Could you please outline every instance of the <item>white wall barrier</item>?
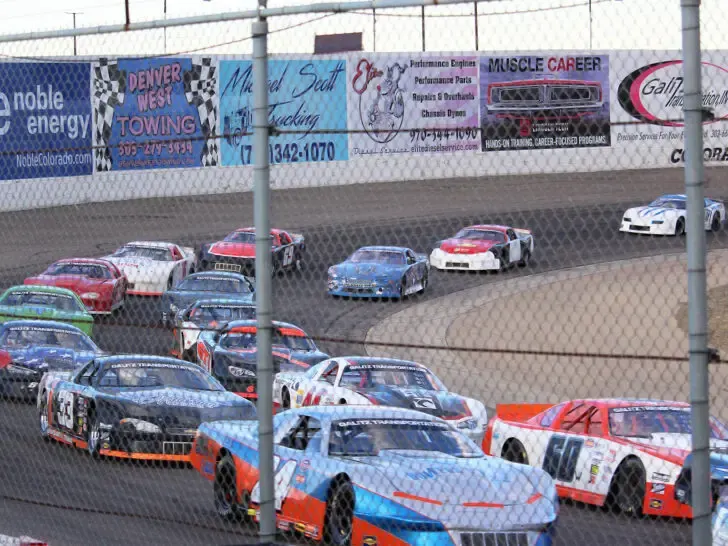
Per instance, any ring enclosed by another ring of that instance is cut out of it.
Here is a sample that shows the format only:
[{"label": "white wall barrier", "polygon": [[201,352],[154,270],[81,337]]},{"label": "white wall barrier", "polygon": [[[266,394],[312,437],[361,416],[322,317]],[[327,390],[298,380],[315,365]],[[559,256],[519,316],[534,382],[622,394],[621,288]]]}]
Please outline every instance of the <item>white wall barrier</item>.
[{"label": "white wall barrier", "polygon": [[[496,175],[608,171],[628,169],[680,167],[683,145],[681,52],[632,51],[594,52],[554,51],[526,53],[365,53],[313,58],[286,56],[272,58],[269,71],[270,121],[281,133],[272,138],[269,154],[273,187],[284,188]],[[252,65],[248,57],[219,56],[152,59],[59,59],[51,63],[0,63],[0,211],[140,198],[251,191],[254,154],[251,141]],[[703,52],[706,161],[713,165],[728,162],[728,51]]]}]

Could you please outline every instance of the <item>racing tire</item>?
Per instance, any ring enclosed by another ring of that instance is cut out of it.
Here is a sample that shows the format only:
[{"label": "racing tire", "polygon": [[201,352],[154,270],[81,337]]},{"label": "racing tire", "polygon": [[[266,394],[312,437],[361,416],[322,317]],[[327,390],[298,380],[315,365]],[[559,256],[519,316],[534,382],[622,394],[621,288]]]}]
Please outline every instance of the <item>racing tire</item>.
[{"label": "racing tire", "polygon": [[406,286],[406,279],[402,277],[398,291],[398,299],[401,299],[400,300],[405,298]]},{"label": "racing tire", "polygon": [[530,250],[527,249],[523,251],[523,252],[521,260],[518,262],[518,266],[521,267],[527,267],[530,261],[531,254]]},{"label": "racing tire", "polygon": [[238,503],[238,495],[236,481],[236,472],[233,458],[229,454],[225,454],[218,462],[216,466],[213,491],[215,511],[222,519],[230,521],[236,521],[240,520],[243,514],[243,509]]},{"label": "racing tire", "polygon": [[281,394],[281,407],[284,411],[291,408],[291,402],[289,390],[287,388],[283,388]]},{"label": "racing tire", "polygon": [[188,349],[183,351],[182,355],[182,359],[189,362],[194,363],[196,363],[196,351],[193,349]]},{"label": "racing tire", "polygon": [[88,429],[87,438],[87,450],[92,458],[99,458],[100,438],[101,433],[100,426],[93,411],[89,411],[87,422]]},{"label": "racing tire", "polygon": [[521,442],[515,439],[509,439],[505,444],[502,450],[501,457],[507,461],[518,464],[528,465],[528,457],[524,447]]},{"label": "racing tire", "polygon": [[685,235],[685,221],[683,218],[679,218],[676,223],[675,232],[675,236],[681,236]]},{"label": "racing tire", "polygon": [[173,275],[170,275],[170,277],[168,279],[166,287],[167,287],[167,290],[171,290],[173,286]]},{"label": "racing tire", "polygon": [[44,392],[41,396],[41,400],[40,407],[38,411],[39,426],[39,430],[41,437],[44,441],[50,441],[49,426],[48,413],[47,409],[48,407],[47,396],[47,392]]},{"label": "racing tire", "polygon": [[355,493],[351,482],[346,478],[338,475],[334,480],[329,492],[326,505],[326,509],[324,521],[324,543],[334,546],[350,546],[352,538],[353,518],[355,499]]},{"label": "racing tire", "polygon": [[643,465],[637,458],[632,458],[624,461],[619,467],[612,480],[609,493],[609,505],[616,508],[623,514],[633,517],[641,516],[646,490],[646,473]]},{"label": "racing tire", "polygon": [[720,231],[721,227],[721,222],[720,213],[716,213],[713,217],[711,221],[711,230],[712,232],[716,232]]},{"label": "racing tire", "polygon": [[429,274],[425,273],[422,280],[422,286],[421,290],[419,290],[418,294],[424,294],[426,290],[428,284],[428,280]]}]

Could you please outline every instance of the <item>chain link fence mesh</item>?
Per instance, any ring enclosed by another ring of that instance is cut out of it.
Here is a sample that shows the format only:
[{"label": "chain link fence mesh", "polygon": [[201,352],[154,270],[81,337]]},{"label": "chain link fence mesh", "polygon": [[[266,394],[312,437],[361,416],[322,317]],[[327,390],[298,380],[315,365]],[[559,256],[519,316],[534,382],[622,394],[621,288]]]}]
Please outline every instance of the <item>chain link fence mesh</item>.
[{"label": "chain link fence mesh", "polygon": [[[690,440],[685,239],[680,14],[678,3],[584,2],[503,2],[270,18],[270,147],[262,152],[252,146],[252,73],[250,24],[240,21],[115,34],[4,44],[0,49],[1,288],[0,305],[0,535],[30,535],[50,544],[255,544],[257,503],[255,266],[252,167],[256,153],[267,153],[271,164],[275,398],[276,503],[280,544],[422,545],[679,544],[690,543]],[[725,390],[726,312],[725,159],[726,57],[718,2],[703,2],[706,195],[710,326],[712,442],[718,479],[728,435]],[[68,26],[74,8],[79,26],[119,23],[123,3],[61,9],[48,5],[31,24],[22,9],[0,27],[2,33]],[[161,2],[130,2],[131,22],[240,9],[233,5],[171,5]],[[317,36],[361,32],[361,52],[312,54]]]}]

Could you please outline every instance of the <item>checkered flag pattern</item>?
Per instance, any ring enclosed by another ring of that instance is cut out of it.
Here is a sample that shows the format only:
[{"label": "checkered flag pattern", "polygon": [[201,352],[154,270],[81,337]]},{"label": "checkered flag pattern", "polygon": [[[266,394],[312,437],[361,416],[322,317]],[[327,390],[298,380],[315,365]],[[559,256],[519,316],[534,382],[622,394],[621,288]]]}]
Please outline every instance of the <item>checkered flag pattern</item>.
[{"label": "checkered flag pattern", "polygon": [[198,110],[202,133],[206,139],[201,152],[201,165],[205,167],[219,165],[219,144],[217,138],[217,129],[218,109],[214,102],[216,82],[216,69],[211,58],[203,58],[200,63],[193,62],[192,69],[184,74],[185,96],[189,104],[196,106]]},{"label": "checkered flag pattern", "polygon": [[94,68],[93,81],[93,93],[95,136],[95,167],[97,171],[112,171],[112,158],[109,145],[112,132],[112,124],[115,107],[123,104],[125,99],[126,83],[126,72],[119,70],[117,63],[102,57]]}]

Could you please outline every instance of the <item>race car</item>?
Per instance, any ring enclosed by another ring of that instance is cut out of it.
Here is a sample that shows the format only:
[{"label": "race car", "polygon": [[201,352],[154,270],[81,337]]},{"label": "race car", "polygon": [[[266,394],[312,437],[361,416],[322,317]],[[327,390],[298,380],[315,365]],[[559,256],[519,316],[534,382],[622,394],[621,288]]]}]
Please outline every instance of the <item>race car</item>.
[{"label": "race car", "polygon": [[[257,320],[241,320],[228,323],[215,331],[205,331],[201,333],[196,345],[197,362],[221,382],[227,389],[247,398],[257,399]],[[273,361],[276,372],[285,371],[304,371],[316,364],[329,358],[328,354],[321,352],[307,334],[298,326],[284,322],[272,321],[274,331],[272,340],[273,350]]]},{"label": "race car", "polygon": [[[496,416],[489,425],[483,445],[485,452],[511,461],[542,468],[554,478],[560,496],[596,506],[608,505],[630,515],[642,514],[686,518],[692,518],[692,509],[676,495],[690,470],[686,462],[691,449],[690,405],[671,401],[630,399],[586,399],[566,401],[555,405],[531,404],[517,404],[496,406]],[[715,418],[711,418],[711,448],[728,450],[728,428]],[[727,478],[728,466],[713,472],[717,481]]]},{"label": "race car", "polygon": [[102,257],[117,266],[126,276],[129,282],[128,294],[144,296],[159,296],[166,290],[170,289],[189,274],[195,272],[196,258],[194,249],[167,242],[134,241],[120,247],[112,254]]},{"label": "race car", "polygon": [[490,270],[501,271],[516,265],[523,267],[527,266],[534,250],[534,238],[530,230],[500,225],[483,225],[471,225],[460,230],[451,238],[438,242],[435,249],[430,253],[430,262],[433,267],[439,270],[462,270],[481,271]]},{"label": "race car", "polygon": [[[442,419],[413,410],[373,406],[330,406],[289,410],[276,414],[273,425],[276,523],[279,530],[292,531],[330,545],[432,546],[519,545],[551,546],[556,531],[559,503],[552,479],[543,471],[485,456],[480,448]],[[193,467],[213,485],[214,508],[220,517],[230,520],[245,517],[259,521],[260,481],[257,426],[240,423],[203,423],[199,428],[191,458]]]},{"label": "race car", "polygon": [[199,300],[214,298],[224,298],[250,304],[254,301],[255,286],[248,277],[235,273],[216,271],[200,272],[189,275],[171,289],[163,293],[160,303],[162,324],[169,325],[180,310],[185,308]]},{"label": "race car", "polygon": [[252,403],[226,391],[218,382],[197,365],[172,358],[144,355],[99,356],[74,373],[48,372],[40,382],[37,403],[40,435],[45,439],[52,439],[86,450],[93,456],[99,455],[130,459],[188,462],[191,446],[200,423],[224,420],[252,420],[256,418],[256,409]]},{"label": "race car", "polygon": [[[235,230],[226,236],[223,240],[202,245],[199,252],[198,261],[201,270],[207,270],[228,271],[255,276],[255,229],[249,227]],[[270,233],[272,248],[272,266],[274,275],[287,270],[300,269],[302,265],[302,259],[305,248],[305,239],[303,235],[273,228]]]},{"label": "race car", "polygon": [[[686,231],[686,215],[687,199],[685,194],[667,194],[654,200],[649,205],[631,208],[624,213],[621,224],[620,232],[659,235],[683,235]],[[720,230],[726,219],[725,207],[724,202],[706,198],[704,209],[704,222],[705,230],[714,231]]]},{"label": "race car", "polygon": [[457,429],[479,445],[483,439],[488,421],[486,408],[481,402],[450,392],[436,375],[422,364],[396,359],[370,357],[337,357],[322,361],[303,373],[283,372],[276,374],[274,381],[274,402],[284,409],[317,405],[377,405],[415,409],[441,418],[453,424]]},{"label": "race car", "polygon": [[173,356],[191,361],[196,361],[196,345],[200,332],[215,330],[229,322],[238,320],[255,319],[256,315],[256,305],[231,299],[221,299],[200,300],[181,310],[175,315],[175,323],[173,332],[174,344],[172,351]]},{"label": "race car", "polygon": [[91,314],[110,314],[122,307],[125,303],[128,289],[128,281],[124,274],[112,263],[106,260],[86,258],[71,258],[57,261],[48,267],[44,272],[37,276],[25,278],[24,285],[45,285],[66,288],[77,294]]},{"label": "race car", "polygon": [[428,283],[430,265],[426,255],[416,253],[409,248],[389,246],[370,246],[360,248],[344,261],[329,268],[328,273],[328,294],[335,296],[389,298],[401,298],[414,293],[424,293]]},{"label": "race car", "polygon": [[53,320],[71,324],[79,328],[88,335],[93,335],[94,319],[76,293],[68,289],[50,286],[38,286],[19,285],[8,288],[0,297],[0,323],[10,320],[31,319]]},{"label": "race car", "polygon": [[50,371],[72,371],[86,364],[95,357],[105,354],[84,332],[72,325],[48,320],[18,320],[4,323],[0,328],[0,397],[28,400],[35,400],[37,396],[37,387],[44,373]]}]

